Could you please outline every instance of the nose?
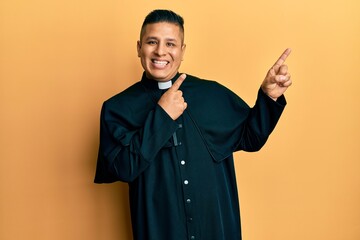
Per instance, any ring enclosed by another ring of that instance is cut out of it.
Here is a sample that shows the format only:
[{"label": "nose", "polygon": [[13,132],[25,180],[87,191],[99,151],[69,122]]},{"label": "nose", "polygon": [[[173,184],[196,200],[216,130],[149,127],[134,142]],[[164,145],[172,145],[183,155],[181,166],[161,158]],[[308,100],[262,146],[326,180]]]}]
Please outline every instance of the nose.
[{"label": "nose", "polygon": [[156,48],[155,51],[156,54],[160,56],[162,56],[166,55],[166,46],[164,44],[160,43],[159,43]]}]

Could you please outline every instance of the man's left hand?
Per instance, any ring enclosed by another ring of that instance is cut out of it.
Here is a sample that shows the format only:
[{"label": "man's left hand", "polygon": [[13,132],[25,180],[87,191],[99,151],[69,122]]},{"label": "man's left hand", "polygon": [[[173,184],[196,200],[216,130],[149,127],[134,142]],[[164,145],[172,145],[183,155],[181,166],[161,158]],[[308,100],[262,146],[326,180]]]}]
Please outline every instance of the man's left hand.
[{"label": "man's left hand", "polygon": [[261,88],[264,92],[266,94],[271,98],[276,101],[278,97],[279,97],[284,94],[284,93],[287,89],[292,83],[290,74],[288,71],[288,67],[284,63],[286,59],[289,55],[291,53],[291,49],[287,48],[283,53],[268,72],[261,86]]}]

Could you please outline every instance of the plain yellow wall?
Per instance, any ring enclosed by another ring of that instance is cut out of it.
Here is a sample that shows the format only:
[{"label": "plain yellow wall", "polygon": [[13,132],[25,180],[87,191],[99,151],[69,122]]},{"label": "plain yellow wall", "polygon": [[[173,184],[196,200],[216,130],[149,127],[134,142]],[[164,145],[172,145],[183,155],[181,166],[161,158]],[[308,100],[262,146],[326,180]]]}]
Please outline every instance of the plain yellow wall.
[{"label": "plain yellow wall", "polygon": [[252,106],[255,100],[257,90],[267,70],[287,46],[294,50],[287,61],[295,84],[286,93],[288,105],[275,131],[264,148],[258,153],[236,153],[236,164],[241,207],[244,240],[360,240],[360,38],[360,2],[356,0],[272,0],[243,1],[229,0],[168,1],[110,0],[97,1],[89,0],[0,0],[0,240],[79,240],[124,240],[131,239],[131,233],[126,184],[94,185],[93,181],[98,143],[100,107],[104,100],[139,80],[142,70],[136,55],[136,45],[142,20],[148,12],[156,8],[171,8],[185,17],[187,50],[181,71],[218,81],[232,89]]}]

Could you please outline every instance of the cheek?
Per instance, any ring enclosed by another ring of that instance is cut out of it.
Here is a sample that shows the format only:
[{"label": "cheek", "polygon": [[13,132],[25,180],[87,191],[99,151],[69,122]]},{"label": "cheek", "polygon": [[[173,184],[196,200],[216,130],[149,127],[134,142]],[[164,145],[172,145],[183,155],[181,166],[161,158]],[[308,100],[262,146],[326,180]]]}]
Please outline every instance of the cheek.
[{"label": "cheek", "polygon": [[152,50],[146,47],[144,47],[140,49],[139,54],[140,56],[144,58],[149,56],[151,51]]},{"label": "cheek", "polygon": [[182,56],[181,51],[175,50],[177,51],[173,51],[172,54],[174,61],[178,62],[182,60]]},{"label": "cheek", "polygon": [[139,54],[140,61],[143,67],[146,67],[147,63],[147,59],[146,56],[143,51],[140,51]]},{"label": "cheek", "polygon": [[142,51],[140,54],[141,61],[144,63],[146,63],[150,61],[149,53],[148,55],[146,52]]}]

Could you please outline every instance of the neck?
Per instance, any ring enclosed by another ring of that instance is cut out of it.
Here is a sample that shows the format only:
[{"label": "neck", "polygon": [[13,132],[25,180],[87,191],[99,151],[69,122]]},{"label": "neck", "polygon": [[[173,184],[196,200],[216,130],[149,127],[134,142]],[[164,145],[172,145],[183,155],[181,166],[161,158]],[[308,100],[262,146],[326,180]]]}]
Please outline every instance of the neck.
[{"label": "neck", "polygon": [[162,90],[170,88],[172,85],[172,81],[170,80],[166,82],[157,82],[158,84],[158,88]]}]

